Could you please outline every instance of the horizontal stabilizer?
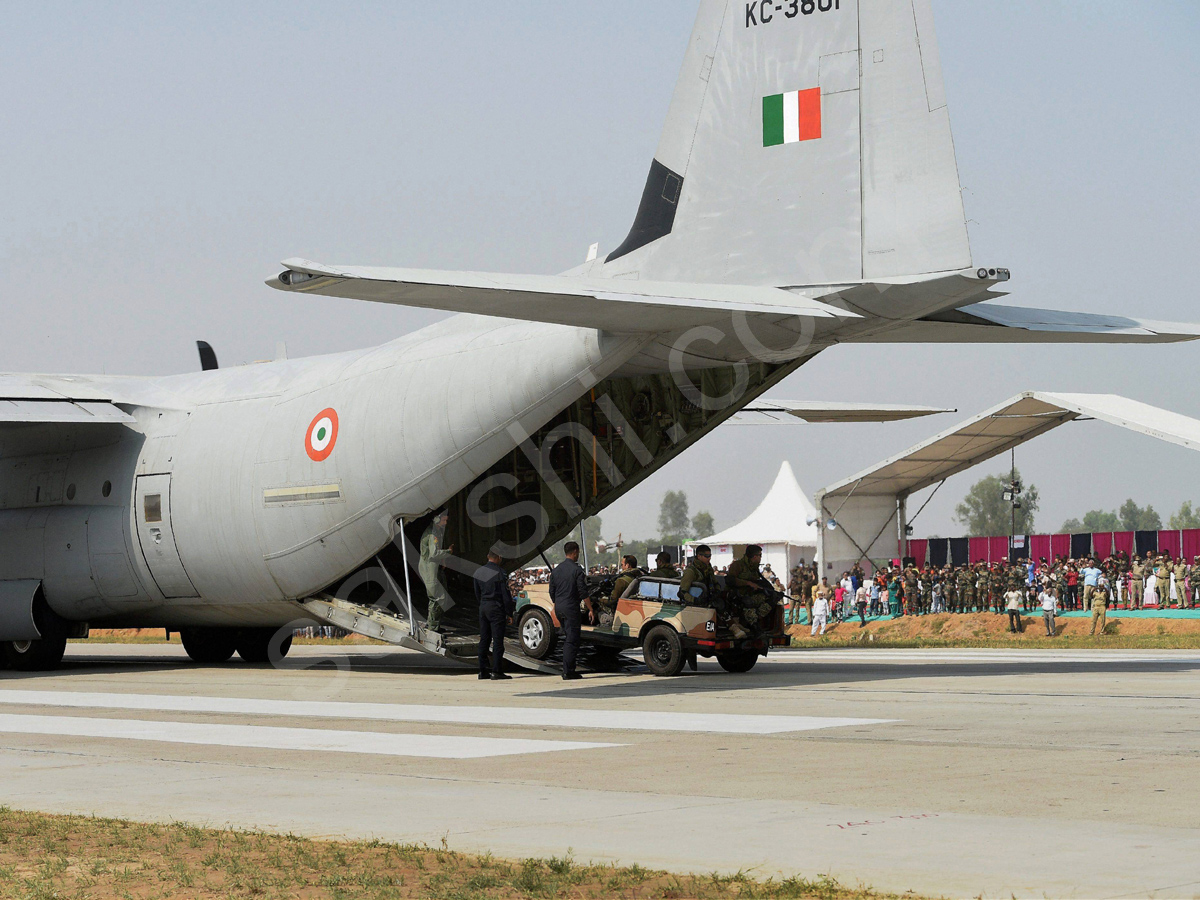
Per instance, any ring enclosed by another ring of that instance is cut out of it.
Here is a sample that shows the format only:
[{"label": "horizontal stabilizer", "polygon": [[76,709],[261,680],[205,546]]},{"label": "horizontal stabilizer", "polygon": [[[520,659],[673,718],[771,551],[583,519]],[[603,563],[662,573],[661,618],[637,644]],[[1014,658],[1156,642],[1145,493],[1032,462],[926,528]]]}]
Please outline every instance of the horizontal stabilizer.
[{"label": "horizontal stabilizer", "polygon": [[790,426],[802,422],[812,424],[856,423],[878,423],[900,421],[956,411],[948,409],[881,404],[758,400],[743,408],[730,420],[730,424],[747,425],[781,424]]},{"label": "horizontal stabilizer", "polygon": [[959,310],[938,313],[859,338],[849,337],[848,342],[885,343],[1172,343],[1200,339],[1200,325],[1140,320],[1124,316],[1102,315],[1005,306],[986,303]]},{"label": "horizontal stabilizer", "polygon": [[753,316],[857,319],[857,314],[779,288],[732,285],[681,284],[533,275],[508,275],[387,268],[329,267],[302,260],[286,260],[287,271],[267,284],[280,290],[395,304],[412,307],[593,328],[614,333],[669,333],[728,320],[730,313],[738,312]]}]

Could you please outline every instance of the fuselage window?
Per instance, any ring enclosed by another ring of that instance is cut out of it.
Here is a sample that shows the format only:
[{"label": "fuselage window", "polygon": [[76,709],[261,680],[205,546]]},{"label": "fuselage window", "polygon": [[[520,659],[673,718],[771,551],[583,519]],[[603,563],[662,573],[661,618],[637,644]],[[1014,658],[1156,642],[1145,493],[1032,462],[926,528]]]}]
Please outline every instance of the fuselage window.
[{"label": "fuselage window", "polygon": [[145,521],[148,523],[158,523],[162,522],[162,506],[160,494],[145,495],[144,502]]}]

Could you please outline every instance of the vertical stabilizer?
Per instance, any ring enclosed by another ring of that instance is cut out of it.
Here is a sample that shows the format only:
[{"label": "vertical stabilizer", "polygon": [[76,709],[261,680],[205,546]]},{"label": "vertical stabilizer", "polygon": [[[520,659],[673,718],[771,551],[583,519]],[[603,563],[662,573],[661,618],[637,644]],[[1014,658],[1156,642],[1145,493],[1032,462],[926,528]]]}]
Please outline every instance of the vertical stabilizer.
[{"label": "vertical stabilizer", "polygon": [[957,170],[929,0],[703,0],[634,226],[625,242],[608,257],[603,274],[667,281],[695,281],[777,285],[830,284],[963,269],[971,264]]}]

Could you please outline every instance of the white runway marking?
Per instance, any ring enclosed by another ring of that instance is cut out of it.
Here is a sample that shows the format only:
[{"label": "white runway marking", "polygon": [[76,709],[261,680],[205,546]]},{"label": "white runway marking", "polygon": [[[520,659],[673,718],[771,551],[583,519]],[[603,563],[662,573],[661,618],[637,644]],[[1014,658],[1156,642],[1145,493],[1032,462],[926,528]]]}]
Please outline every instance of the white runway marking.
[{"label": "white runway marking", "polygon": [[173,722],[2,714],[0,718],[0,733],[82,737],[279,750],[326,752],[447,759],[473,759],[550,752],[613,748],[622,745],[597,743],[363,732],[238,725],[204,724]]},{"label": "white runway marking", "polygon": [[951,649],[941,650],[883,650],[861,649],[838,650],[790,651],[770,655],[763,664],[836,662],[877,663],[981,663],[1146,663],[1166,665],[1200,662],[1200,655],[1173,651],[1146,653],[1098,650],[1032,650],[982,649],[974,650]]},{"label": "white runway marking", "polygon": [[591,729],[766,735],[889,723],[896,720],[822,717],[651,712],[608,709],[437,706],[333,702],[318,702],[185,696],[11,690],[0,692],[0,704],[87,709],[110,709],[192,713],[204,713],[463,724]]}]

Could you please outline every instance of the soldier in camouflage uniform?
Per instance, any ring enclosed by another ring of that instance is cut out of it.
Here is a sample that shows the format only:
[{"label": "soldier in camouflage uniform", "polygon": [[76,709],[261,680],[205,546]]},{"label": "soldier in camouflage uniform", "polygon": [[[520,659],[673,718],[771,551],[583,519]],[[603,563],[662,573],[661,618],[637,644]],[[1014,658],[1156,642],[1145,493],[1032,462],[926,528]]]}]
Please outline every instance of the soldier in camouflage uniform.
[{"label": "soldier in camouflage uniform", "polygon": [[776,604],[770,587],[763,578],[760,571],[762,548],[756,545],[749,545],[743,557],[730,565],[726,578],[726,585],[737,595],[738,607],[733,611],[751,631],[760,633],[768,627]]},{"label": "soldier in camouflage uniform", "polygon": [[1123,573],[1116,556],[1109,556],[1103,564],[1102,569],[1109,584],[1111,594],[1110,603],[1114,608],[1121,600],[1124,592],[1122,588],[1122,577]]},{"label": "soldier in camouflage uniform", "polygon": [[680,573],[676,566],[672,563],[670,555],[664,552],[660,552],[656,557],[656,568],[649,574],[656,578],[672,579],[680,577]]},{"label": "soldier in camouflage uniform", "polygon": [[919,602],[918,613],[922,615],[928,614],[932,606],[933,582],[933,574],[928,565],[921,575],[919,590]]},{"label": "soldier in camouflage uniform", "polygon": [[622,572],[616,580],[609,598],[601,603],[600,625],[606,626],[612,623],[619,601],[629,587],[638,579],[644,576],[643,572],[637,565],[638,559],[630,554],[622,558]]},{"label": "soldier in camouflage uniform", "polygon": [[906,615],[914,615],[919,601],[919,578],[915,568],[911,565],[904,570],[903,584],[904,588],[904,606]]},{"label": "soldier in camouflage uniform", "polygon": [[983,569],[983,574],[980,578],[984,584],[984,592],[988,597],[988,611],[995,610],[996,606],[996,598],[1001,595],[997,593],[1000,588],[1000,582],[996,577],[996,566],[992,565],[988,565]]},{"label": "soldier in camouflage uniform", "polygon": [[790,599],[789,609],[786,615],[785,624],[799,624],[799,609],[806,594],[805,566],[801,565],[796,567],[792,572],[787,588]]},{"label": "soldier in camouflage uniform", "polygon": [[954,575],[956,601],[955,611],[960,614],[970,612],[967,605],[968,599],[968,589],[969,569],[965,568],[956,569]]},{"label": "soldier in camouflage uniform", "polygon": [[977,578],[973,569],[968,566],[964,571],[965,576],[964,581],[964,590],[962,602],[963,610],[968,613],[973,612],[976,606],[978,593],[977,586]]},{"label": "soldier in camouflage uniform", "polygon": [[680,597],[695,605],[716,606],[719,589],[711,562],[711,549],[706,545],[698,545],[695,554],[689,562],[683,573],[680,585]]}]

